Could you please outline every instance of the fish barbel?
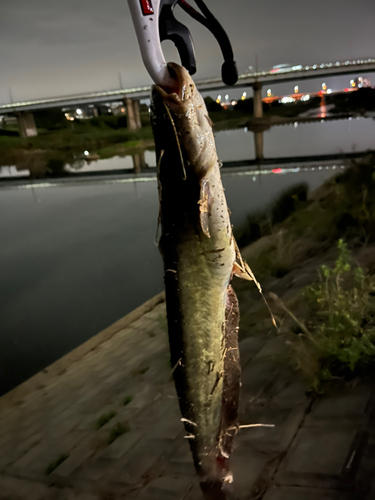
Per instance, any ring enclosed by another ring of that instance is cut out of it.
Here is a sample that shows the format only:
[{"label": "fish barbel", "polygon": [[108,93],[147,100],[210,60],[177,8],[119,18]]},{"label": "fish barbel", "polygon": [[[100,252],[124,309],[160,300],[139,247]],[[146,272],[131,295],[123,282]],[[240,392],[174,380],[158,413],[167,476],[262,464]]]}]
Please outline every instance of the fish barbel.
[{"label": "fish barbel", "polygon": [[166,91],[157,86],[152,88],[151,119],[155,140],[158,170],[161,234],[159,246],[164,261],[166,300],[171,361],[181,411],[196,469],[202,480],[202,489],[208,491],[209,498],[222,499],[222,485],[232,480],[227,463],[232,447],[233,436],[236,432],[240,381],[240,368],[237,335],[239,316],[237,297],[229,284],[234,272],[241,275],[241,265],[236,262],[236,248],[220,174],[220,163],[217,156],[211,124],[204,101],[187,71],[177,64],[169,64],[168,69],[176,82],[176,88]]}]

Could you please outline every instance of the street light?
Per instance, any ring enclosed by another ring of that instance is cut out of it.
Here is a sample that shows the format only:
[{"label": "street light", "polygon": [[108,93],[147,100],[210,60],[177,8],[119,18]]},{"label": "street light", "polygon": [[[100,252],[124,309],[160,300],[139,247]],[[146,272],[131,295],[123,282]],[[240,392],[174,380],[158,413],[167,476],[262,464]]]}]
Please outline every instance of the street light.
[{"label": "street light", "polygon": [[299,86],[297,85],[295,86],[294,87],[294,93],[298,93],[299,91]]}]

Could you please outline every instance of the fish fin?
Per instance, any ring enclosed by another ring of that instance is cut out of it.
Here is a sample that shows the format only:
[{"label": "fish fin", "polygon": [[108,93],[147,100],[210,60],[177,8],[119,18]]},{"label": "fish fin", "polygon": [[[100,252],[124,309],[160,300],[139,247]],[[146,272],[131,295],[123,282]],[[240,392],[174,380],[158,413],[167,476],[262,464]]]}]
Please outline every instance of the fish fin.
[{"label": "fish fin", "polygon": [[198,202],[200,214],[200,222],[201,228],[204,234],[210,239],[209,223],[210,209],[211,209],[212,199],[210,191],[210,186],[208,180],[203,180],[200,191],[200,198]]},{"label": "fish fin", "polygon": [[239,278],[251,281],[253,281],[249,274],[247,272],[239,263],[235,262],[234,261],[233,267],[233,271],[232,271],[235,276]]},{"label": "fish fin", "polygon": [[240,389],[240,383],[241,371],[239,350],[238,346],[239,314],[239,309],[238,300],[232,286],[228,285],[226,296],[225,325],[224,334],[224,349],[223,353],[224,359],[224,368],[223,389],[220,430],[219,439],[219,449],[222,457],[225,459],[229,458],[232,448],[233,439],[237,431],[238,425],[238,412]]},{"label": "fish fin", "polygon": [[238,277],[244,279],[254,282],[265,304],[269,311],[273,325],[278,329],[278,325],[270,307],[264,295],[260,284],[257,280],[254,274],[248,264],[243,260],[239,249],[236,241],[233,237],[235,248],[236,260],[233,265],[233,274]]},{"label": "fish fin", "polygon": [[236,276],[250,281],[254,281],[260,293],[262,293],[261,285],[256,279],[254,274],[248,265],[246,261],[244,261],[242,257],[235,238],[233,238],[235,248],[235,252],[236,260],[233,266],[233,272]]}]

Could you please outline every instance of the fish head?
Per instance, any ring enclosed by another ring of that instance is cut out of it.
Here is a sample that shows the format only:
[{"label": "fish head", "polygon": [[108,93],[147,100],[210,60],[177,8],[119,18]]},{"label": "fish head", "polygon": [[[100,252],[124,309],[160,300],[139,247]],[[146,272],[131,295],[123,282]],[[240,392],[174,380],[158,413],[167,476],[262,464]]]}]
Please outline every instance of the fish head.
[{"label": "fish head", "polygon": [[218,162],[212,128],[212,123],[209,117],[205,103],[188,71],[183,67],[174,63],[168,63],[168,69],[171,76],[176,82],[175,88],[163,88],[153,85],[151,101],[152,119],[157,115],[167,120],[172,121],[176,139],[179,143],[187,162],[187,171],[193,171],[201,178]]}]

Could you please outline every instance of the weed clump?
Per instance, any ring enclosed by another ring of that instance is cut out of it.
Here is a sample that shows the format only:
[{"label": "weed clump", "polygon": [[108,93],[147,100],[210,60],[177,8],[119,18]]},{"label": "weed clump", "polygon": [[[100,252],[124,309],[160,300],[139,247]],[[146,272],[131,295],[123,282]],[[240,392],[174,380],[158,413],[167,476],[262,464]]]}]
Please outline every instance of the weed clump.
[{"label": "weed clump", "polygon": [[118,422],[115,426],[110,429],[108,444],[110,444],[123,434],[129,432],[130,428],[128,424],[123,424],[125,423]]},{"label": "weed clump", "polygon": [[283,192],[274,203],[271,209],[271,216],[272,224],[278,224],[282,222],[290,216],[297,208],[299,202],[306,202],[307,198],[308,186],[306,183],[301,183],[290,187],[290,188]]},{"label": "weed clump", "polygon": [[57,459],[51,462],[47,467],[45,471],[45,474],[48,475],[50,474],[60,465],[69,457],[69,454],[61,454]]},{"label": "weed clump", "polygon": [[129,404],[133,399],[133,396],[131,395],[126,395],[123,400],[122,404],[125,406]]},{"label": "weed clump", "polygon": [[133,371],[133,375],[135,376],[139,375],[143,375],[149,370],[149,366],[145,365],[138,368]]},{"label": "weed clump", "polygon": [[375,362],[375,277],[370,275],[360,267],[352,265],[351,255],[345,242],[341,238],[337,244],[339,255],[333,268],[323,265],[318,270],[319,277],[316,283],[305,288],[302,294],[302,301],[309,305],[311,312],[306,323],[300,321],[289,311],[284,306],[284,310],[292,316],[296,323],[294,330],[297,334],[289,333],[288,338],[294,363],[297,369],[301,370],[307,378],[312,389],[319,393],[322,389],[322,383],[338,378],[350,378],[357,375],[366,373]]},{"label": "weed clump", "polygon": [[99,417],[96,423],[96,428],[97,430],[101,428],[102,427],[113,418],[116,414],[116,412],[112,411],[109,412],[104,414],[103,414]]}]

